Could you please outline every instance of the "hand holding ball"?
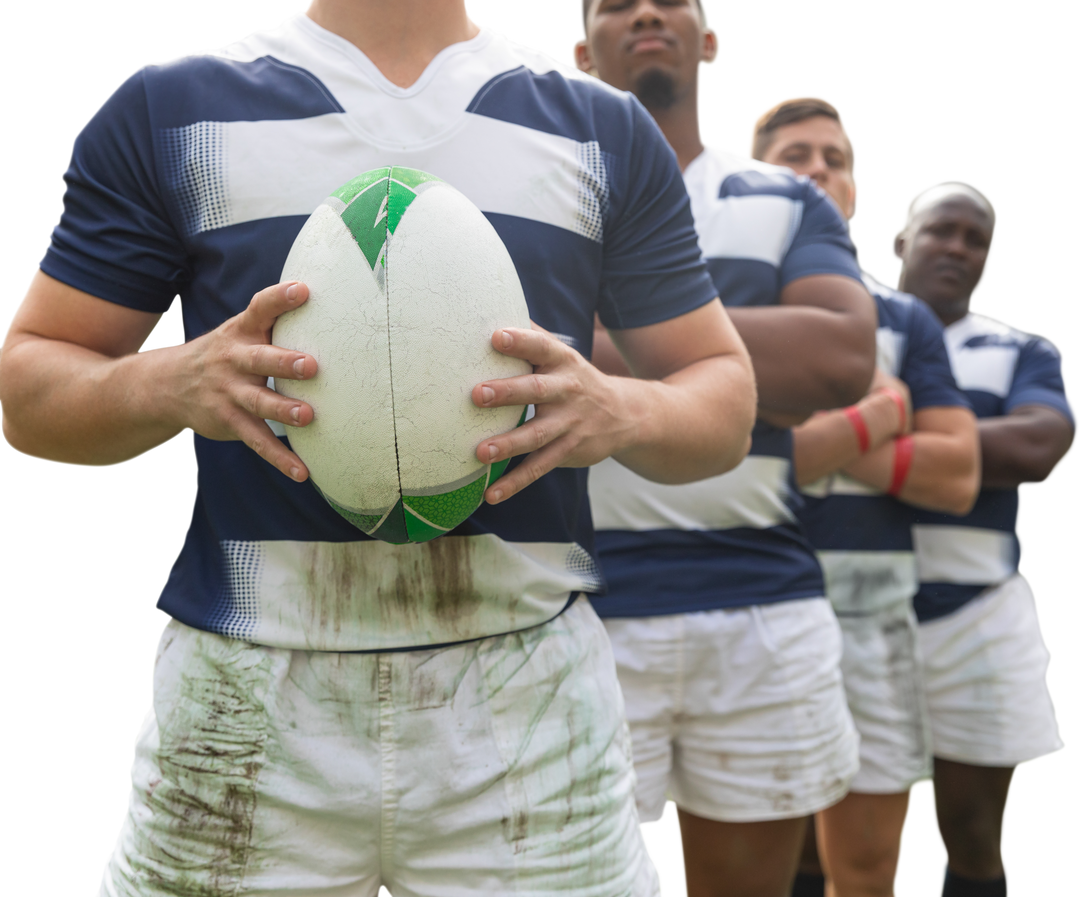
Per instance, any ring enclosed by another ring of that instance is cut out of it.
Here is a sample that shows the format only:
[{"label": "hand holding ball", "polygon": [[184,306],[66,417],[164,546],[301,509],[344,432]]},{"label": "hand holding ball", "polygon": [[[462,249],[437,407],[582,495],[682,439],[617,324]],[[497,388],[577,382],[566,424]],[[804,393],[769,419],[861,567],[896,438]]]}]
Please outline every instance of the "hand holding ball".
[{"label": "hand holding ball", "polygon": [[471,390],[480,381],[518,376],[532,370],[527,362],[500,354],[490,345],[493,332],[502,327],[529,328],[529,314],[513,262],[493,227],[472,203],[447,184],[424,172],[397,167],[372,170],[348,182],[317,208],[294,241],[281,277],[306,283],[311,295],[304,305],[279,317],[273,329],[273,344],[310,354],[318,360],[319,372],[311,381],[278,381],[278,392],[311,405],[316,419],[306,427],[288,429],[291,446],[309,468],[312,480],[333,508],[366,533],[392,543],[424,542],[455,528],[478,507],[488,484],[499,477],[507,462],[484,465],[475,456],[479,442],[518,426],[526,411],[522,406],[479,408],[472,403]]}]

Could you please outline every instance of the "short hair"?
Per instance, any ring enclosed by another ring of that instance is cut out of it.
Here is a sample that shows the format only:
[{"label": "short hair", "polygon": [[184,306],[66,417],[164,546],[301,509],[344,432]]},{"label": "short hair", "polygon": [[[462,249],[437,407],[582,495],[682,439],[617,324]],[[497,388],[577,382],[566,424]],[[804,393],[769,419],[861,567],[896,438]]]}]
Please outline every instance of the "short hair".
[{"label": "short hair", "polygon": [[[578,28],[583,38],[585,35],[585,19],[589,17],[589,9],[596,0],[578,0]],[[713,15],[705,4],[705,0],[698,0],[698,12],[701,13],[701,26],[704,31],[713,27]]]},{"label": "short hair", "polygon": [[995,229],[995,243],[997,239],[997,228],[1001,228],[1001,213],[997,202],[989,191],[965,177],[954,176],[940,177],[921,187],[909,196],[900,215],[900,222],[892,234],[903,234],[915,218],[915,211],[925,206],[938,194],[960,191],[969,195],[974,201],[982,206],[994,221]]},{"label": "short hair", "polygon": [[[823,100],[815,98],[799,98],[785,101],[772,108],[758,119],[754,129],[752,149],[752,157],[761,161],[772,144],[777,130],[782,127],[817,117],[825,117],[835,121],[842,128],[842,122],[839,114],[835,107]],[[853,151],[849,139],[848,144],[850,160],[853,168]]]}]

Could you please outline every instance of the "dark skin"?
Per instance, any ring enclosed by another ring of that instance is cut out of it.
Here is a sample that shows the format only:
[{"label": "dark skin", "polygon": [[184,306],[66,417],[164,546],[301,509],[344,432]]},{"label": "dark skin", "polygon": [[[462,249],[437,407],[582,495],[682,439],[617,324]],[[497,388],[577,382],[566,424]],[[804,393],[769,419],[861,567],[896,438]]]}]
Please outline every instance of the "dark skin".
[{"label": "dark skin", "polygon": [[[874,371],[876,314],[871,298],[861,284],[842,276],[820,275],[795,280],[782,291],[778,307],[727,309],[750,353],[758,386],[759,415],[781,425],[796,424],[817,410],[849,404],[865,394]],[[613,86],[635,92],[652,113],[684,169],[703,151],[697,111],[697,66],[716,57],[716,36],[705,27],[696,0],[594,0],[586,19],[586,40],[576,46],[577,67],[594,73]],[[679,810],[689,897],[783,897],[791,890],[806,822],[805,818],[739,823],[718,822]],[[591,360],[606,374],[642,375],[628,367],[615,347],[624,336],[617,331],[609,335],[599,325]],[[644,87],[659,74],[671,87],[663,104]]]},{"label": "dark skin", "polygon": [[[778,307],[727,309],[750,353],[757,382],[760,413],[777,424],[791,425],[819,410],[850,404],[865,395],[874,370],[876,314],[871,298],[861,284],[843,276],[819,275],[796,280],[782,290]],[[655,102],[648,107],[674,150],[683,169],[703,151],[697,115],[697,65],[711,61],[716,55],[716,35],[705,27],[695,0],[595,0],[586,19],[586,39],[575,47],[578,68],[594,72],[614,87],[635,91],[658,73],[667,77],[672,85],[670,104],[659,107]],[[594,363],[607,373],[627,373],[625,366],[606,368],[607,361],[617,362],[616,353],[601,334],[594,349]]]},{"label": "dark skin", "polygon": [[[994,216],[978,199],[963,193],[944,194],[915,209],[906,229],[895,239],[895,251],[904,263],[898,288],[924,298],[946,327],[968,314],[971,296],[982,275],[993,234]],[[1067,418],[1047,406],[1027,405],[1013,409],[1008,415],[978,420],[981,446],[983,488],[1012,489],[1024,482],[1043,482],[1070,447],[1075,433]]]},{"label": "dark skin", "polygon": [[[904,231],[895,240],[895,251],[903,262],[899,288],[923,298],[946,326],[967,315],[971,296],[982,275],[993,235],[994,214],[979,198],[963,192],[930,192],[917,204]],[[976,766],[934,757],[935,802],[939,829],[947,850],[950,870],[966,879],[990,881],[1005,875],[1000,851],[1002,819],[1014,768]],[[1017,488],[1021,483],[1043,481],[1071,445],[1074,428],[1059,412],[1045,406],[1025,405],[1003,416],[978,420],[983,468],[982,487],[993,489]]]}]

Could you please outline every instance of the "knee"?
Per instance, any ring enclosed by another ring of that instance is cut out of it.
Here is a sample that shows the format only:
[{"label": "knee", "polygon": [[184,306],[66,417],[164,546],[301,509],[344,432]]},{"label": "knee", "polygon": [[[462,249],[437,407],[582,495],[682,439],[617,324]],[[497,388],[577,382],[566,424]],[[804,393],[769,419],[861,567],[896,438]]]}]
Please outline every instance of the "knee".
[{"label": "knee", "polygon": [[994,814],[982,812],[977,807],[955,809],[946,814],[939,813],[939,828],[947,850],[950,866],[960,872],[979,878],[996,876],[1001,870],[1000,843],[1000,825]]},{"label": "knee", "polygon": [[846,851],[842,862],[835,864],[835,868],[829,870],[837,894],[855,893],[869,897],[891,897],[898,860],[898,845],[887,844],[865,841],[857,845],[853,845]]}]

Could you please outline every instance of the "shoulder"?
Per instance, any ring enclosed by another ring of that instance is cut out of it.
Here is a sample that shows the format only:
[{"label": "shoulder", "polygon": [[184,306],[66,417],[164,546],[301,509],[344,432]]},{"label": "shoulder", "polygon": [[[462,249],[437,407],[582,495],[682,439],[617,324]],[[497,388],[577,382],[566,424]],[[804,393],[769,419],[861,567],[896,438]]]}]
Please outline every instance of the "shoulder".
[{"label": "shoulder", "polygon": [[1027,353],[1046,354],[1060,358],[1060,353],[1052,342],[1043,337],[1023,331],[985,315],[969,313],[966,317],[949,326],[946,331],[957,347],[974,349],[985,348],[999,348],[1017,350]]},{"label": "shoulder", "polygon": [[687,170],[687,179],[694,177],[704,183],[715,187],[717,198],[764,195],[779,196],[795,200],[802,199],[806,189],[807,179],[801,179],[788,169],[744,157],[721,150],[706,148]]},{"label": "shoulder", "polygon": [[638,148],[628,142],[643,137],[655,139],[659,132],[651,118],[632,94],[614,89],[600,80],[500,36],[493,35],[489,47],[484,51],[485,63],[498,70],[476,93],[466,111],[572,139],[580,143],[598,141],[606,152],[623,155]]}]

